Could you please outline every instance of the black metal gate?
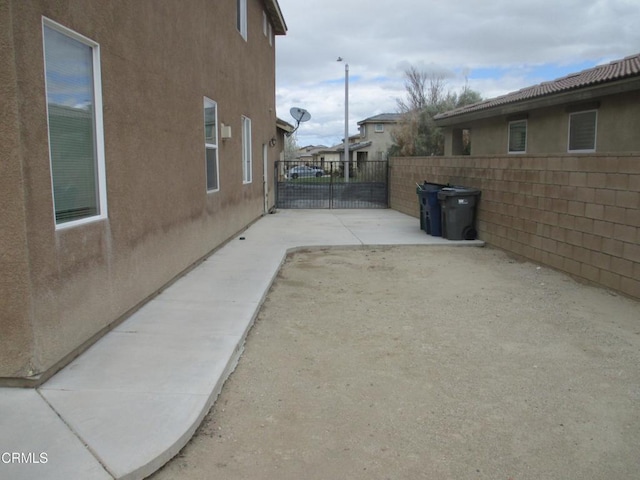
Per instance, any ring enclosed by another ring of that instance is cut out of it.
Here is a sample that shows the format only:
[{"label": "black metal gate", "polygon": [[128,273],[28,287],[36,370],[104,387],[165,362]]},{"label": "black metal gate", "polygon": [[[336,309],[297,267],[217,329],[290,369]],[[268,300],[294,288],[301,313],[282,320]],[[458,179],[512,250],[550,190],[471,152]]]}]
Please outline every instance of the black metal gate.
[{"label": "black metal gate", "polygon": [[361,161],[350,165],[350,174],[345,178],[344,162],[340,161],[327,161],[316,164],[294,161],[278,161],[275,168],[276,208],[306,208],[313,209],[317,208],[336,209],[388,208],[388,161]]}]

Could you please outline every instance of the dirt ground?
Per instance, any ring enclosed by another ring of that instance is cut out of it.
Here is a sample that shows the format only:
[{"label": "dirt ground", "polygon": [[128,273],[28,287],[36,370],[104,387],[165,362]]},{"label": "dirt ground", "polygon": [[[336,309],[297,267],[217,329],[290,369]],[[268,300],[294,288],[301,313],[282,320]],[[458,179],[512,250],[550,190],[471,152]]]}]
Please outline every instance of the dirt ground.
[{"label": "dirt ground", "polygon": [[195,436],[179,455],[151,478],[155,480],[236,479],[493,479],[505,480],[546,479],[639,479],[640,471],[640,303],[607,291],[583,285],[555,271],[516,261],[494,249],[427,246],[324,250],[298,253],[288,259],[272,288],[250,334],[242,358]]}]

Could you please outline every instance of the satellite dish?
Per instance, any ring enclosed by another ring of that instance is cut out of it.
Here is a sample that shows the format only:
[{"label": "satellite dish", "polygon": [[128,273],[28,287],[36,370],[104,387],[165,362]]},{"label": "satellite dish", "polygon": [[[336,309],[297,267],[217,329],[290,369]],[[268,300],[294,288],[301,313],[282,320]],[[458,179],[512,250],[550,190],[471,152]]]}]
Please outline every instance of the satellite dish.
[{"label": "satellite dish", "polygon": [[302,108],[298,107],[294,107],[289,110],[291,115],[297,122],[295,129],[287,134],[288,137],[293,134],[299,127],[300,123],[305,122],[311,119],[310,113],[306,110]]},{"label": "satellite dish", "polygon": [[296,107],[294,107],[290,109],[290,113],[293,118],[299,123],[305,122],[311,119],[311,117],[310,113],[306,110],[302,108]]}]

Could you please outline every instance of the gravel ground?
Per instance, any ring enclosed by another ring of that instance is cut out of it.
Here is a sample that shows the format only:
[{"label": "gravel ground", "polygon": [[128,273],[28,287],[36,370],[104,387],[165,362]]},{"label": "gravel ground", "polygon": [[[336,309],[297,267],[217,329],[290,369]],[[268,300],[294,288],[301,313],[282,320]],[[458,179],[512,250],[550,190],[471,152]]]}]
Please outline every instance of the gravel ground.
[{"label": "gravel ground", "polygon": [[505,480],[544,479],[640,479],[640,303],[604,290],[580,284],[560,273],[528,263],[517,262],[495,249],[426,246],[322,250],[296,253],[288,258],[273,286],[249,336],[240,363],[189,445],[152,478],[160,479],[501,479]]}]

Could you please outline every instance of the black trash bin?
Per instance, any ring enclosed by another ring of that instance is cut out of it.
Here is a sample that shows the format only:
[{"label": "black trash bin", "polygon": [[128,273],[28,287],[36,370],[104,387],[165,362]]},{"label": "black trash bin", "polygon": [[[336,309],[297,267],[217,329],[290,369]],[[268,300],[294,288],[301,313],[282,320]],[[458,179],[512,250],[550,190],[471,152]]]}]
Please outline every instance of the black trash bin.
[{"label": "black trash bin", "polygon": [[442,236],[447,239],[452,240],[473,240],[477,238],[476,223],[476,209],[481,192],[475,189],[460,187],[449,187],[441,189],[438,193],[438,197],[442,208]]},{"label": "black trash bin", "polygon": [[430,235],[435,236],[442,236],[441,215],[441,207],[438,198],[438,192],[447,186],[441,184],[429,183],[425,181],[422,185],[418,185],[416,192],[418,196],[420,207],[420,228]]}]

